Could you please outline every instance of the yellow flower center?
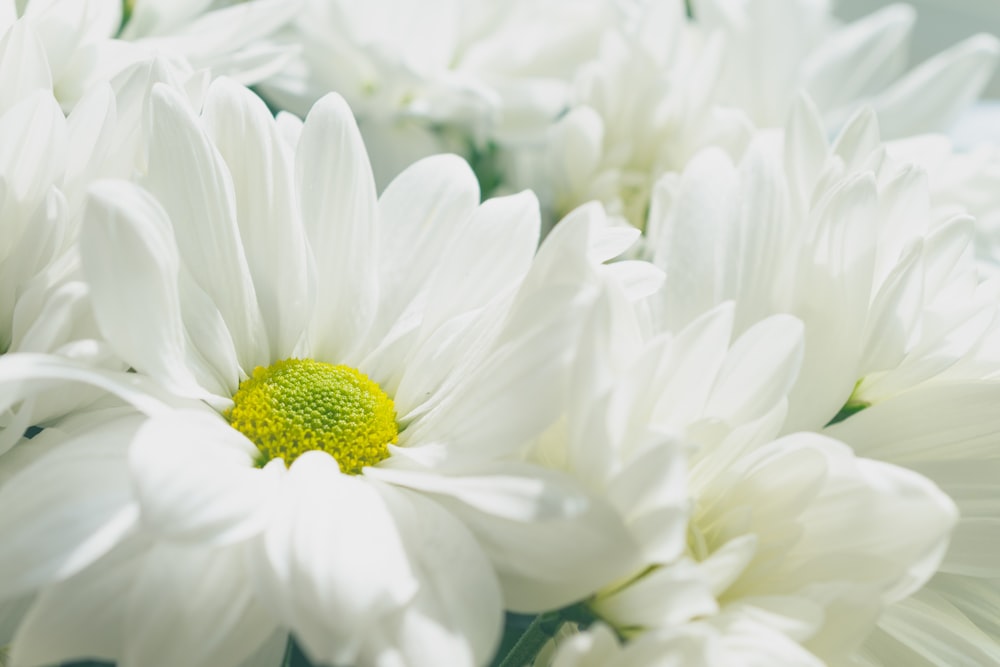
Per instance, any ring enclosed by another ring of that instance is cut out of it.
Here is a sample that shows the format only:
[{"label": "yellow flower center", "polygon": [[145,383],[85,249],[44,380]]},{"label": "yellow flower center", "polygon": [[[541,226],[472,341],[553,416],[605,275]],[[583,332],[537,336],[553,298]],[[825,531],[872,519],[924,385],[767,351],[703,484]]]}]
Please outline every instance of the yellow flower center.
[{"label": "yellow flower center", "polygon": [[325,451],[335,458],[344,473],[359,474],[363,467],[377,464],[389,456],[388,444],[397,442],[398,433],[393,402],[377,384],[354,368],[306,359],[287,359],[265,367],[257,367],[250,378],[242,382],[233,398],[234,406],[224,414],[230,424],[256,444],[261,453],[260,465],[279,457],[288,465],[307,450]]}]

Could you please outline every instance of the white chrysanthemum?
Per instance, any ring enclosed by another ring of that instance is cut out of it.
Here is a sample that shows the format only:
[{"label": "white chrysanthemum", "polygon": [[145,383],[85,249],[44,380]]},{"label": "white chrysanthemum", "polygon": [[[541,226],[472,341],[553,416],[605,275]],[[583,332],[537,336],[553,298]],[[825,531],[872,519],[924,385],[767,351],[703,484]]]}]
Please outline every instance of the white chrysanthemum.
[{"label": "white chrysanthemum", "polygon": [[955,516],[954,505],[926,479],[905,469],[855,457],[847,445],[809,432],[778,437],[785,417],[785,394],[795,381],[802,355],[802,326],[795,318],[779,315],[760,321],[733,341],[734,309],[728,303],[709,311],[676,333],[664,332],[648,338],[626,305],[611,298],[580,352],[575,396],[563,428],[547,435],[538,454],[548,465],[570,471],[613,502],[642,548],[643,566],[631,576],[597,593],[587,604],[589,610],[627,636],[699,623],[712,627],[728,643],[738,643],[744,625],[753,623],[802,646],[789,655],[810,652],[824,660],[842,660],[866,638],[884,607],[909,595],[927,580],[941,560]]},{"label": "white chrysanthemum", "polygon": [[[274,121],[262,102],[244,89],[222,79],[211,85],[200,117],[170,88],[154,88],[148,168],[138,185],[109,181],[93,187],[80,250],[100,330],[136,374],[89,373],[90,380],[129,396],[135,380],[156,382],[170,407],[147,395],[142,413],[77,414],[12,452],[30,461],[0,488],[0,598],[37,595],[11,650],[16,664],[46,664],[84,655],[115,659],[124,665],[233,665],[294,635],[316,661],[338,664],[472,665],[486,662],[498,639],[503,608],[534,612],[569,603],[636,566],[631,541],[614,513],[564,476],[519,462],[514,455],[559,415],[573,343],[588,305],[590,226],[584,218],[535,254],[539,231],[537,201],[528,193],[480,203],[472,170],[452,155],[427,159],[398,176],[379,199],[352,113],[336,95],[320,100],[303,124],[287,116]],[[0,360],[0,374],[14,386],[23,378],[88,377],[86,369],[22,355]]]},{"label": "white chrysanthemum", "polygon": [[[74,204],[79,204],[80,189],[89,176],[89,168],[104,158],[107,148],[100,135],[110,128],[114,102],[110,92],[101,90],[80,103],[67,119],[50,93],[38,91],[0,115],[0,135],[8,138],[0,151],[0,355],[23,352],[48,352],[79,359],[97,360],[107,353],[93,340],[97,336],[86,299],[87,289],[79,280],[78,261],[74,251],[75,231]],[[0,455],[9,449],[29,426],[45,422],[76,403],[76,397],[66,394],[61,399],[49,393],[43,405],[30,400],[0,413]]]},{"label": "white chrysanthemum", "polygon": [[[49,352],[91,363],[120,365],[101,341],[90,313],[87,287],[81,280],[76,246],[87,186],[99,178],[111,176],[131,177],[145,162],[143,135],[148,123],[148,92],[155,82],[165,82],[181,90],[187,88],[196,100],[203,94],[200,76],[182,84],[175,79],[175,73],[161,61],[149,61],[126,68],[113,82],[93,89],[65,118],[51,92],[42,89],[31,93],[0,116],[0,133],[9,138],[0,154],[0,181],[3,185],[2,210],[0,217],[0,354]],[[5,453],[28,427],[44,425],[57,416],[80,405],[86,392],[53,390],[40,400],[29,399],[0,416],[0,454]]]},{"label": "white chrysanthemum", "polygon": [[837,130],[864,105],[875,109],[889,139],[944,129],[979,95],[989,79],[1000,51],[996,38],[986,35],[975,36],[935,56],[907,73],[909,38],[916,16],[912,6],[895,4],[845,26],[833,17],[831,0],[694,0],[694,13],[697,24],[707,32],[720,32],[727,46],[716,102],[744,110],[759,127],[782,127],[801,89],[815,99],[827,129]]},{"label": "white chrysanthemum", "polygon": [[[915,470],[936,482],[958,505],[962,516],[940,573],[992,581],[999,574],[984,545],[995,542],[1000,488],[984,471],[995,468],[998,424],[995,402],[1000,394],[996,284],[979,282],[974,249],[974,223],[965,216],[943,221],[934,213],[924,171],[887,158],[872,114],[859,114],[830,146],[816,112],[799,103],[780,144],[767,136],[756,140],[739,167],[719,152],[699,156],[679,179],[663,182],[650,225],[654,261],[667,271],[666,288],[655,306],[666,322],[688,322],[723,300],[735,300],[737,332],[775,313],[793,313],[805,324],[805,356],[799,380],[790,395],[788,429],[823,432],[851,445],[857,454]],[[889,610],[879,623],[905,650],[894,659],[883,643],[875,652],[885,664],[907,664],[910,650],[948,663],[949,651],[960,651],[969,665],[997,660],[1000,635],[985,636],[964,609],[987,603],[993,590],[983,587],[983,598],[955,605],[938,586],[970,595],[975,587],[954,585],[949,577],[936,577],[924,592]]]},{"label": "white chrysanthemum", "polygon": [[347,99],[358,117],[380,187],[407,165],[421,157],[446,150],[465,153],[486,149],[489,141],[515,142],[541,134],[568,102],[570,77],[578,66],[595,55],[601,33],[618,16],[612,3],[605,0],[474,0],[396,1],[308,0],[289,39],[303,48],[302,60],[266,84],[265,90],[284,108],[301,113],[326,91],[337,91]]},{"label": "white chrysanthemum", "polygon": [[600,55],[580,71],[570,111],[555,124],[548,139],[543,167],[534,155],[515,162],[514,181],[537,188],[556,218],[587,200],[600,199],[614,215],[639,228],[645,228],[653,183],[665,173],[681,172],[698,150],[710,146],[720,147],[738,160],[753,126],[764,129],[782,126],[802,89],[814,98],[827,131],[837,131],[864,104],[876,109],[888,137],[942,129],[979,95],[994,67],[998,49],[996,39],[982,35],[961,44],[901,77],[914,16],[912,8],[897,4],[848,26],[838,26],[827,0],[704,0],[694,3],[694,20],[684,17],[682,3],[639,2],[634,20],[623,26],[617,39],[606,41]]},{"label": "white chrysanthemum", "polygon": [[556,220],[587,200],[599,199],[611,214],[640,229],[644,227],[653,184],[662,174],[682,170],[695,153],[707,146],[720,146],[738,157],[753,131],[750,121],[740,110],[719,107],[713,98],[725,47],[723,40],[702,35],[685,18],[682,3],[648,3],[632,25],[624,25],[605,40],[598,58],[584,66],[575,78],[571,110],[550,129],[541,169],[533,155],[522,162],[515,178],[538,188]]},{"label": "white chrysanthemum", "polygon": [[133,64],[157,54],[181,67],[209,68],[214,75],[230,75],[250,84],[272,74],[291,56],[288,49],[263,41],[294,16],[297,6],[296,0],[254,0],[237,4],[216,0],[138,0],[124,3],[118,0],[1,0],[0,7],[0,91],[0,103],[22,97],[28,90],[51,89],[65,110],[71,109],[85,94]]}]

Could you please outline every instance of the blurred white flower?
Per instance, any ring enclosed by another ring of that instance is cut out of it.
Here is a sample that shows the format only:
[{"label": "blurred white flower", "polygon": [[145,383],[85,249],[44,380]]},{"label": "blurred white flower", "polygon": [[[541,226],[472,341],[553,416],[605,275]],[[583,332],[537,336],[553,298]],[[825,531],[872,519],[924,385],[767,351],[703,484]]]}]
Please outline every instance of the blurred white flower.
[{"label": "blurred white flower", "polygon": [[664,174],[681,172],[700,149],[714,146],[739,159],[753,130],[783,127],[803,89],[813,98],[826,133],[839,131],[855,112],[866,106],[876,110],[886,138],[944,129],[979,95],[994,68],[1000,47],[995,38],[980,34],[904,74],[909,36],[915,17],[911,6],[895,5],[845,27],[837,24],[827,0],[703,0],[694,3],[694,19],[685,18],[681,2],[637,2],[631,22],[619,22],[596,58],[580,69],[569,111],[551,128],[545,149],[512,159],[511,178],[520,185],[536,188],[555,219],[591,198],[601,200],[612,215],[643,230],[647,224],[653,183]]},{"label": "blurred white flower", "polygon": [[[653,305],[664,322],[686,323],[717,303],[734,300],[737,333],[778,312],[796,315],[805,325],[805,354],[801,374],[789,397],[789,417],[784,429],[823,432],[850,445],[858,455],[910,468],[936,482],[957,504],[962,515],[940,573],[989,581],[997,578],[995,563],[983,561],[1000,512],[998,483],[985,472],[994,469],[1000,425],[994,405],[1000,395],[996,283],[981,283],[974,255],[974,223],[965,215],[941,221],[922,168],[888,158],[872,113],[859,113],[830,146],[817,113],[800,101],[783,136],[758,136],[738,167],[718,151],[698,156],[680,178],[665,179],[654,198],[649,241],[654,260],[667,274],[665,288]],[[917,650],[947,662],[949,651],[963,651],[967,663],[997,660],[996,633],[991,640],[961,610],[989,603],[992,588],[958,585],[941,575],[913,599],[891,607],[880,621],[880,632],[890,632],[905,652],[873,664],[906,664],[905,651]],[[938,586],[969,596],[962,605],[947,599]],[[928,635],[918,628],[939,627],[939,634]],[[887,655],[884,643],[874,654]]]},{"label": "blurred white flower", "polygon": [[264,39],[296,15],[297,0],[254,0],[237,4],[208,0],[137,0],[128,4],[130,16],[123,16],[124,3],[118,0],[1,0],[0,5],[0,104],[21,98],[28,90],[51,90],[65,110],[69,110],[87,93],[135,63],[157,55],[181,67],[207,68],[215,75],[231,75],[248,84],[258,81],[280,68],[292,53]]},{"label": "blurred white flower", "polygon": [[576,390],[567,418],[540,443],[538,459],[551,467],[567,470],[613,502],[642,549],[642,568],[587,601],[589,610],[627,636],[703,623],[735,646],[746,624],[758,625],[803,647],[789,652],[792,657],[809,651],[824,660],[843,660],[867,637],[882,609],[916,590],[937,570],[956,516],[953,503],[926,479],[902,468],[856,457],[847,446],[830,438],[804,432],[778,438],[785,416],[785,394],[795,381],[802,357],[802,325],[793,317],[778,315],[762,320],[733,341],[734,311],[731,303],[714,308],[677,332],[664,331],[644,340],[640,319],[609,289],[605,306],[582,342],[574,386]]},{"label": "blurred white flower", "polygon": [[23,355],[0,359],[8,400],[25,377],[87,379],[136,402],[136,380],[160,387],[137,402],[147,415],[129,409],[75,414],[14,451],[23,467],[0,487],[1,599],[38,594],[13,642],[13,660],[38,665],[92,655],[140,665],[232,665],[280,646],[291,632],[315,661],[342,664],[472,665],[486,662],[498,641],[503,607],[530,613],[568,604],[635,567],[635,548],[616,514],[567,476],[517,461],[517,454],[558,416],[564,401],[569,360],[591,298],[590,227],[579,223],[537,251],[539,212],[530,192],[480,204],[475,177],[464,163],[450,155],[423,160],[400,175],[378,200],[360,136],[344,100],[332,95],[319,101],[302,124],[286,115],[274,120],[259,98],[223,79],[210,86],[200,118],[171,87],[153,87],[150,144],[141,186],[110,180],[92,188],[79,251],[100,331],[136,373],[113,376],[49,358]]},{"label": "blurred white flower", "polygon": [[722,108],[714,100],[725,48],[723,40],[700,33],[684,16],[682,2],[647,3],[633,23],[622,26],[605,39],[598,57],[581,68],[575,79],[571,108],[550,130],[543,159],[531,153],[515,164],[513,179],[537,189],[556,220],[578,205],[595,198],[603,203],[611,215],[641,229],[645,227],[653,183],[664,173],[680,171],[699,150],[717,145],[738,158],[752,133],[752,123],[741,110]]},{"label": "blurred white flower", "polygon": [[887,139],[945,129],[979,96],[992,74],[1000,49],[997,38],[983,34],[969,39],[906,72],[910,35],[917,15],[911,5],[893,4],[845,26],[833,17],[831,0],[694,0],[696,22],[704,31],[723,34],[726,50],[716,102],[744,110],[758,127],[782,127],[800,91],[805,90],[814,100],[828,130],[837,130],[864,105],[877,112]]},{"label": "blurred white flower", "polygon": [[604,0],[452,0],[418,1],[374,0],[365,2],[308,0],[287,40],[303,46],[302,59],[265,84],[264,91],[282,107],[302,114],[321,95],[331,90],[342,94],[353,107],[370,153],[380,188],[408,164],[424,156],[447,150],[468,155],[471,149],[484,150],[491,141],[507,145],[538,137],[567,104],[571,77],[577,67],[595,55],[602,32],[618,18],[614,3]]},{"label": "blurred white flower", "polygon": [[[202,94],[200,76],[180,82],[174,69],[155,59],[129,67],[113,80],[94,89],[65,118],[51,92],[36,90],[0,116],[0,133],[11,139],[0,156],[0,181],[3,185],[3,202],[0,211],[0,354],[52,353],[92,364],[122,366],[101,339],[91,313],[87,285],[81,280],[77,244],[87,187],[98,179],[109,176],[132,177],[145,167],[144,134],[148,129],[148,92],[156,82],[167,83],[199,100]],[[86,402],[89,393],[52,387],[43,398],[29,399],[0,412],[0,455],[9,450],[28,427],[41,426]]]}]

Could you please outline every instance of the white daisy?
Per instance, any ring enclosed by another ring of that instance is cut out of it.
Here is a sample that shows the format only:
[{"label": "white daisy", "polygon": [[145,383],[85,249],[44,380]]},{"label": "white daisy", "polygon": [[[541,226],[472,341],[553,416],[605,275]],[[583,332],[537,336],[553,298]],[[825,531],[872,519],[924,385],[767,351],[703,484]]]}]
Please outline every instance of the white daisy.
[{"label": "white daisy", "polygon": [[569,111],[550,130],[543,160],[535,153],[512,160],[511,180],[538,189],[555,220],[584,201],[600,199],[613,215],[636,227],[646,228],[653,183],[665,174],[680,172],[700,149],[713,145],[738,160],[754,127],[762,129],[782,127],[802,89],[812,95],[827,132],[837,132],[862,105],[876,109],[887,137],[899,137],[944,128],[979,95],[991,73],[1000,49],[995,38],[984,35],[968,40],[904,75],[908,37],[915,17],[912,8],[897,4],[848,26],[838,26],[827,0],[704,0],[694,3],[694,19],[685,18],[681,3],[638,2],[632,22],[621,23],[618,36],[606,40],[599,55],[580,70]]},{"label": "white daisy", "polygon": [[821,111],[826,129],[837,130],[864,105],[876,110],[888,139],[944,129],[982,92],[995,66],[1000,47],[995,36],[976,35],[906,72],[909,38],[916,16],[912,7],[897,3],[844,26],[833,17],[831,0],[696,0],[692,3],[696,22],[705,32],[719,31],[724,37],[726,52],[716,101],[745,110],[759,127],[781,127],[801,90],[807,91]]},{"label": "white daisy", "polygon": [[18,99],[27,91],[38,89],[52,90],[65,110],[71,109],[86,93],[131,65],[158,54],[180,67],[209,68],[214,75],[233,75],[250,84],[278,70],[291,55],[289,50],[263,40],[293,17],[298,3],[285,0],[257,0],[235,4],[213,0],[189,0],[182,2],[150,0],[123,3],[119,0],[3,0],[0,4],[0,58],[4,64],[0,69],[0,103],[6,98]]},{"label": "white daisy", "polygon": [[[480,203],[475,178],[465,163],[450,155],[423,160],[400,175],[379,199],[352,113],[338,96],[323,97],[299,128],[288,117],[274,121],[261,101],[241,87],[220,79],[209,90],[200,118],[174,90],[157,85],[152,94],[152,133],[142,186],[110,181],[93,187],[80,250],[98,324],[107,340],[138,374],[120,374],[115,391],[130,397],[132,375],[158,384],[168,404],[144,397],[145,413],[77,414],[18,450],[32,461],[0,487],[0,571],[0,598],[38,594],[12,645],[14,662],[44,664],[86,655],[118,660],[122,665],[232,665],[280,647],[291,631],[315,661],[340,664],[481,664],[489,658],[499,636],[502,608],[535,612],[571,602],[635,567],[634,546],[614,512],[564,476],[516,461],[515,455],[555,419],[561,408],[573,342],[589,303],[591,229],[585,218],[535,253],[539,230],[537,203],[529,193]],[[16,390],[23,372],[110,384],[110,376],[43,359],[0,359],[0,373]]]},{"label": "white daisy", "polygon": [[[200,99],[202,77],[181,83],[175,78],[178,73],[158,59],[131,66],[116,77],[111,88],[106,83],[90,92],[65,118],[51,92],[39,89],[0,116],[0,133],[19,140],[7,142],[0,158],[0,180],[4,185],[0,239],[0,354],[53,353],[94,364],[122,367],[100,338],[90,310],[88,287],[81,279],[76,245],[83,211],[86,189],[95,179],[110,176],[131,177],[145,162],[142,138],[148,122],[148,91],[157,82],[167,83]],[[0,414],[0,454],[8,450],[27,427],[43,425],[81,404],[88,392],[52,390],[42,399],[31,399]]]},{"label": "white daisy", "polygon": [[[756,139],[738,168],[719,152],[700,155],[679,179],[662,182],[650,224],[654,261],[667,272],[666,288],[654,306],[666,322],[688,322],[721,301],[735,300],[737,332],[777,312],[798,316],[805,325],[805,355],[801,374],[789,397],[789,419],[784,429],[822,432],[850,444],[858,455],[910,468],[935,481],[958,505],[961,516],[951,547],[940,568],[941,574],[996,579],[998,572],[986,556],[1000,508],[989,499],[1000,497],[995,482],[979,474],[994,465],[998,382],[996,284],[980,283],[975,258],[973,221],[962,216],[941,222],[934,213],[924,171],[886,157],[873,114],[859,114],[830,146],[818,115],[800,102],[780,143],[767,136]],[[957,586],[946,577],[935,577],[925,593],[892,608],[882,617],[880,628],[912,650],[948,663],[948,651],[966,651],[964,661],[973,665],[989,654],[996,661],[999,636],[988,637],[960,610],[987,603],[990,588],[977,601],[973,586]],[[946,602],[938,584],[970,596],[962,605]],[[907,664],[907,652],[888,660],[883,641],[881,664]],[[950,640],[915,629],[933,625],[950,634]]]},{"label": "white daisy", "polygon": [[307,0],[289,40],[303,47],[301,60],[265,85],[265,91],[282,107],[302,114],[320,95],[332,90],[344,95],[358,116],[380,188],[406,165],[421,157],[446,150],[469,154],[474,150],[488,153],[490,141],[506,145],[537,138],[568,102],[570,77],[578,65],[593,57],[605,27],[618,19],[614,4],[605,0],[557,0],[504,2],[496,0],[413,2],[382,0],[366,2]]},{"label": "white daisy", "polygon": [[718,634],[724,643],[739,645],[747,623],[784,637],[777,645],[798,643],[801,647],[783,652],[792,657],[813,653],[806,664],[842,660],[864,640],[884,607],[908,596],[928,579],[940,562],[956,515],[952,502],[926,479],[905,469],[855,457],[847,445],[809,432],[778,437],[785,417],[785,393],[794,382],[802,359],[802,325],[792,317],[778,315],[755,324],[730,344],[735,312],[729,303],[713,309],[675,333],[663,332],[645,340],[635,314],[611,292],[601,321],[580,351],[576,395],[563,428],[543,441],[539,455],[548,465],[572,472],[614,503],[642,548],[643,564],[633,575],[597,593],[586,605],[590,612],[630,637],[657,629]]},{"label": "white daisy", "polygon": [[550,129],[543,170],[524,168],[517,177],[540,189],[556,220],[587,200],[600,199],[611,214],[640,229],[645,225],[653,183],[663,174],[682,170],[695,153],[707,146],[719,146],[738,158],[753,131],[750,121],[740,110],[718,107],[713,98],[725,47],[723,40],[703,36],[685,19],[682,3],[647,3],[633,25],[623,27],[605,40],[598,58],[584,66],[576,77],[570,111]]}]

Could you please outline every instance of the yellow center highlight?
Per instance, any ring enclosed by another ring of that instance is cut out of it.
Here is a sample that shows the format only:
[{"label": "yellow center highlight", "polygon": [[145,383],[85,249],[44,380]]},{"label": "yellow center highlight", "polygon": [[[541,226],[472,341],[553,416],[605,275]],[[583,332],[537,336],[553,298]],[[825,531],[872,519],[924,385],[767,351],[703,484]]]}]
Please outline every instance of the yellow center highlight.
[{"label": "yellow center highlight", "polygon": [[325,451],[335,458],[344,473],[359,474],[364,466],[373,465],[389,457],[388,444],[397,442],[398,433],[393,402],[377,384],[354,368],[306,359],[287,359],[266,367],[257,367],[251,377],[241,383],[233,398],[234,406],[224,414],[231,425],[254,442],[262,454],[260,464],[281,457],[287,466],[307,450]]}]

